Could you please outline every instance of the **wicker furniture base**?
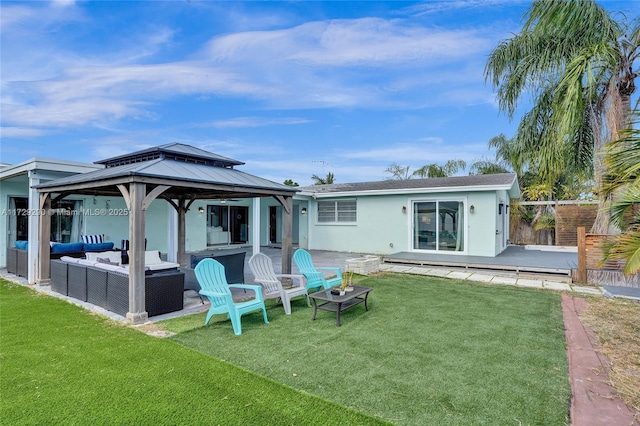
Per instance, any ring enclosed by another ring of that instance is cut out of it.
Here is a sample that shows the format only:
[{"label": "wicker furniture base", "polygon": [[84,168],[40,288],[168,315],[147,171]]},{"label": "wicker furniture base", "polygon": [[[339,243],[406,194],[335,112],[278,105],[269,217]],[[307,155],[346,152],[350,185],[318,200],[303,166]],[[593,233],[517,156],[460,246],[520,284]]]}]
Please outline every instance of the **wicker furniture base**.
[{"label": "wicker furniture base", "polygon": [[[145,276],[145,306],[149,317],[176,311],[183,309],[184,273],[173,272],[171,273],[158,273]],[[128,275],[109,272],[107,279],[107,292],[106,309],[120,315],[125,316],[129,310],[129,277]]]},{"label": "wicker furniture base", "polygon": [[244,283],[245,279],[244,274],[244,270],[246,251],[231,253],[227,250],[213,251],[215,252],[192,254],[190,260],[190,268],[186,267],[180,268],[185,274],[184,290],[193,290],[198,292],[201,288],[195,276],[194,268],[200,260],[207,258],[211,258],[216,260],[222,264],[225,268],[225,276],[229,284],[239,284]]},{"label": "wicker furniture base", "polygon": [[7,261],[7,272],[12,273],[18,276],[27,277],[28,271],[28,250],[21,250],[14,247],[7,247],[6,255]]},{"label": "wicker furniture base", "polygon": [[50,266],[50,271],[51,277],[50,281],[51,289],[56,292],[64,295],[68,295],[68,263],[61,261],[51,261]]},{"label": "wicker furniture base", "polygon": [[7,266],[6,264],[7,272],[10,273],[15,274],[17,270],[17,249],[16,249],[9,247],[7,250],[6,254],[6,258]]},{"label": "wicker furniture base", "polygon": [[87,301],[87,266],[79,265],[68,263],[68,291],[67,295],[76,299],[83,301]]},{"label": "wicker furniture base", "polygon": [[107,307],[107,279],[108,273],[107,271],[93,268],[87,268],[87,302],[88,302],[106,309]]},{"label": "wicker furniture base", "polygon": [[[51,289],[59,293],[91,303],[123,316],[129,312],[129,275],[118,272],[109,271],[95,267],[70,263],[58,260],[51,260]],[[145,307],[149,317],[176,311],[183,309],[184,273],[175,270],[163,272],[156,272],[145,276]]]}]

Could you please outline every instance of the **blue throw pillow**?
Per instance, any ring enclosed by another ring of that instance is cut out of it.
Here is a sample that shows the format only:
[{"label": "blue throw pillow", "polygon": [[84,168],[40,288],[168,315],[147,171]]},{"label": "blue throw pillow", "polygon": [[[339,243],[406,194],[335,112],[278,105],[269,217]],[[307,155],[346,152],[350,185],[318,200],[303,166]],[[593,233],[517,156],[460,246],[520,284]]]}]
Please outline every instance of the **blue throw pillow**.
[{"label": "blue throw pillow", "polygon": [[61,243],[53,244],[51,248],[51,253],[62,253],[75,252],[79,252],[83,251],[83,243],[79,242],[80,243]]},{"label": "blue throw pillow", "polygon": [[19,240],[15,242],[15,246],[17,249],[24,250],[28,250],[28,241],[24,240]]},{"label": "blue throw pillow", "polygon": [[83,243],[83,247],[84,251],[106,251],[111,250],[115,247],[113,242],[102,242],[104,243],[84,244]]}]

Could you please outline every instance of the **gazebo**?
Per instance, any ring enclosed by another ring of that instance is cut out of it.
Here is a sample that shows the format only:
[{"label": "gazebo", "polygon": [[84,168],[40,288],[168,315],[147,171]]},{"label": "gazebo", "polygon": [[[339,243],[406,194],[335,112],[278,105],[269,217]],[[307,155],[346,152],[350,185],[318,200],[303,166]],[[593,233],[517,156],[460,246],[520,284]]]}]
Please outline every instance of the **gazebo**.
[{"label": "gazebo", "polygon": [[[184,144],[171,143],[96,162],[106,168],[55,180],[35,186],[40,195],[40,210],[49,213],[52,203],[73,194],[122,196],[129,211],[130,266],[129,271],[129,311],[126,316],[128,321],[134,324],[144,323],[149,318],[145,309],[144,262],[145,240],[145,211],[154,199],[164,199],[177,211],[177,260],[183,267],[186,262],[185,249],[186,213],[195,200],[209,199],[254,198],[254,232],[259,233],[259,198],[264,197],[273,197],[283,206],[282,249],[282,273],[291,273],[292,220],[293,198],[297,189],[245,173],[234,168],[244,163]],[[39,230],[38,281],[42,282],[50,279],[50,221],[39,220]]]}]

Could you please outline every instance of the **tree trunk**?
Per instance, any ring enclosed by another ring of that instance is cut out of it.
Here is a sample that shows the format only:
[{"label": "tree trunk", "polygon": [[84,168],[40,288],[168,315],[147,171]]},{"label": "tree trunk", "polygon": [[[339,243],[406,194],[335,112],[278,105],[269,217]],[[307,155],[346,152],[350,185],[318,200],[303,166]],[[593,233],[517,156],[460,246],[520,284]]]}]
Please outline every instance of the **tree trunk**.
[{"label": "tree trunk", "polygon": [[611,104],[607,110],[606,124],[608,128],[608,141],[601,135],[594,136],[594,149],[593,153],[594,163],[594,176],[595,186],[598,196],[598,209],[595,221],[591,229],[591,233],[598,234],[619,234],[620,230],[615,227],[611,222],[610,217],[610,209],[611,203],[618,195],[614,193],[609,196],[604,195],[602,189],[603,179],[606,172],[606,167],[604,163],[604,149],[609,142],[619,138],[619,131],[629,126],[629,121],[631,109],[630,97],[634,90],[622,93],[618,92],[618,99],[610,99]]}]

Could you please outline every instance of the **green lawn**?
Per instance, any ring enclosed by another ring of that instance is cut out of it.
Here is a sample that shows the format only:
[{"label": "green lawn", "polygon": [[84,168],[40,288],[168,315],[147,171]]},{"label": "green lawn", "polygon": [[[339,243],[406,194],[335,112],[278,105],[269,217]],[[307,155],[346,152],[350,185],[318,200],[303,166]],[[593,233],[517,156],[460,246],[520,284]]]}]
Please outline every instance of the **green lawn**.
[{"label": "green lawn", "polygon": [[283,425],[323,424],[334,425],[366,425],[383,424],[379,420],[329,401],[303,393],[170,341],[148,336],[132,328],[117,324],[56,298],[39,295],[27,288],[0,280],[0,424],[9,425]]},{"label": "green lawn", "polygon": [[315,322],[311,321],[312,310],[302,301],[294,302],[292,316],[285,316],[283,309],[272,301],[267,302],[270,324],[264,325],[260,312],[243,316],[243,335],[234,336],[230,322],[223,316],[215,316],[207,327],[202,327],[205,313],[166,321],[161,325],[178,333],[171,340],[290,386],[397,424],[416,425],[468,425],[472,424],[509,425],[566,425],[570,398],[560,297],[557,293],[503,286],[493,286],[411,275],[385,274],[361,280],[361,284],[375,288],[369,298],[369,313],[361,305],[343,313],[341,328],[335,327],[335,314],[320,311]]}]

